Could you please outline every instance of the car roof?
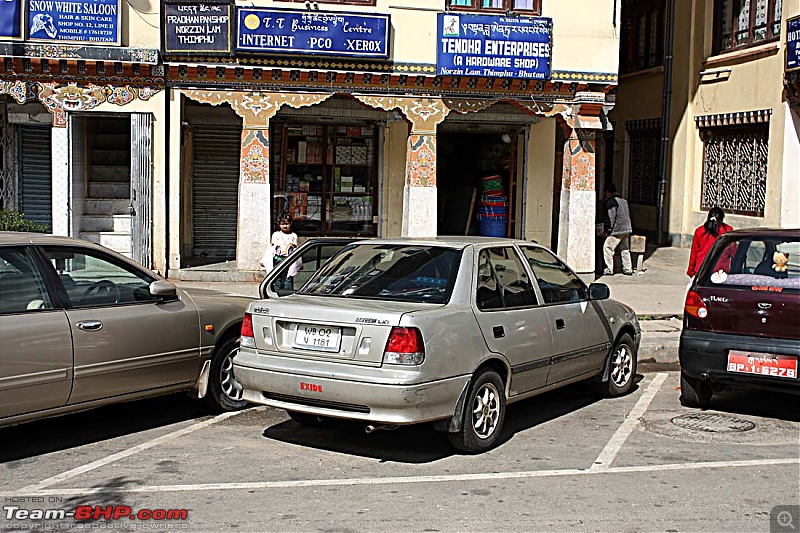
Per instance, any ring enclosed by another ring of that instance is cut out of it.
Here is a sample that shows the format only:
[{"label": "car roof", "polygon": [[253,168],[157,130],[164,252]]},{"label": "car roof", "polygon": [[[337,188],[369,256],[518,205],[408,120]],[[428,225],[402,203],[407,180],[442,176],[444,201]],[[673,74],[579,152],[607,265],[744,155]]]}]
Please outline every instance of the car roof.
[{"label": "car roof", "polygon": [[800,238],[800,228],[796,229],[778,228],[759,227],[757,228],[737,229],[724,234],[730,236],[730,238],[737,238],[750,236],[763,237],[783,237]]},{"label": "car roof", "polygon": [[[94,243],[88,241],[66,236],[60,236],[49,234],[26,232],[16,232],[0,231],[0,244],[55,244],[59,245],[70,244],[77,244],[94,247]],[[105,249],[99,246],[100,249]]]},{"label": "car roof", "polygon": [[539,245],[533,241],[527,241],[516,239],[492,237],[474,236],[437,236],[435,237],[407,237],[366,239],[358,242],[361,244],[395,244],[437,246],[444,246],[456,248],[463,248],[470,245],[490,245],[507,246],[513,243],[521,245]]}]

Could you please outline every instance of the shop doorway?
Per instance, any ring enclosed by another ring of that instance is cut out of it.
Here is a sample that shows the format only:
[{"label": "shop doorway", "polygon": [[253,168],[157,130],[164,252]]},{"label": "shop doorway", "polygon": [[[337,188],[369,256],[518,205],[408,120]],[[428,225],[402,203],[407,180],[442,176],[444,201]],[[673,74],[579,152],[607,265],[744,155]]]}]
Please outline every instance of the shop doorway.
[{"label": "shop doorway", "polygon": [[474,127],[458,128],[443,128],[437,138],[437,172],[438,218],[437,234],[442,235],[486,235],[510,237],[518,236],[521,230],[521,173],[524,135],[516,129],[485,126],[478,127],[481,131],[469,131]]}]

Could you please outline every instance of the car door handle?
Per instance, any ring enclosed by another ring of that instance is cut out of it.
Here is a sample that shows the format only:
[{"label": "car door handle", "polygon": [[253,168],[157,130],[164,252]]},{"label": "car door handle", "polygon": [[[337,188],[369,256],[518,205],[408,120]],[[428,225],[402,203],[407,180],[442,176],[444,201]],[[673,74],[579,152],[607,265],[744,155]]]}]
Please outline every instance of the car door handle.
[{"label": "car door handle", "polygon": [[95,320],[90,320],[88,321],[83,321],[76,323],[77,327],[83,330],[88,331],[95,331],[100,330],[103,326],[102,322]]},{"label": "car door handle", "polygon": [[504,329],[503,326],[494,326],[493,329],[493,334],[495,338],[501,338],[505,337]]},{"label": "car door handle", "polygon": [[559,318],[560,319],[556,319],[555,324],[556,322],[556,328],[559,329],[564,329],[565,327],[565,323],[563,319]]}]

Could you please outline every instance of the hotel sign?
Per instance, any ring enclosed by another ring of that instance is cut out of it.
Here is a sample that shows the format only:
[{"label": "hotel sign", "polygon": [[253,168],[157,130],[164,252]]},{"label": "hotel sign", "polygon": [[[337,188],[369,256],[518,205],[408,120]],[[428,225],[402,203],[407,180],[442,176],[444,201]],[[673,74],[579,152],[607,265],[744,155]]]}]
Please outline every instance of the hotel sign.
[{"label": "hotel sign", "polygon": [[305,54],[360,57],[386,59],[389,54],[390,15],[379,14],[308,11],[237,7],[237,29],[236,50],[242,52]]},{"label": "hotel sign", "polygon": [[437,66],[437,74],[441,76],[470,76],[546,80],[550,78],[552,45],[552,19],[541,17],[514,17],[451,13],[438,13]]},{"label": "hotel sign", "polygon": [[786,72],[800,69],[800,16],[788,19],[787,20],[786,29],[787,27],[786,56]]}]

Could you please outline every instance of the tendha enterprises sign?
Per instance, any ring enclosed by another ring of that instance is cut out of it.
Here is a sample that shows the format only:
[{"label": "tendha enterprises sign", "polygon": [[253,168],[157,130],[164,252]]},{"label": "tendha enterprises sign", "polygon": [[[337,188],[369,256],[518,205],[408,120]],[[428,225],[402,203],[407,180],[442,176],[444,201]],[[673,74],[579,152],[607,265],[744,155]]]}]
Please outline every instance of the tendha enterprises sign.
[{"label": "tendha enterprises sign", "polygon": [[545,80],[550,79],[552,43],[552,18],[517,17],[440,13],[438,19],[437,75],[491,77]]}]

